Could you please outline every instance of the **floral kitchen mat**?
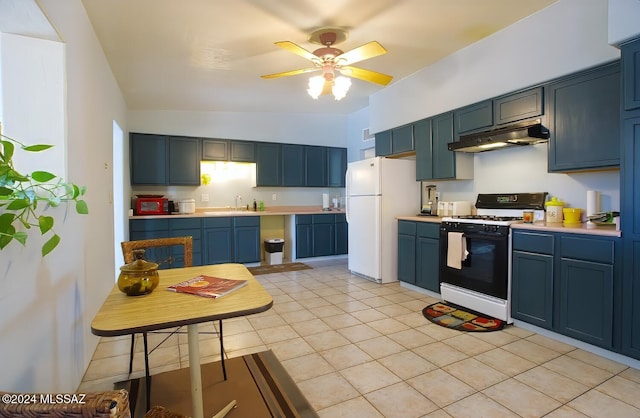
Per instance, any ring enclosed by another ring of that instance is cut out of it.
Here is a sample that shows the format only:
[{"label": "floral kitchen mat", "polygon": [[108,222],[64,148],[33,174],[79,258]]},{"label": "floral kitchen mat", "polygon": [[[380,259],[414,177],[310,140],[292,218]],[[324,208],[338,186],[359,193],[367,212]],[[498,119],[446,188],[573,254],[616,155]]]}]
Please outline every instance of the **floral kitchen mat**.
[{"label": "floral kitchen mat", "polygon": [[429,320],[434,323],[441,326],[462,331],[475,332],[485,332],[501,330],[506,325],[505,321],[498,319],[461,307],[445,302],[438,302],[425,307],[422,311],[423,315]]}]

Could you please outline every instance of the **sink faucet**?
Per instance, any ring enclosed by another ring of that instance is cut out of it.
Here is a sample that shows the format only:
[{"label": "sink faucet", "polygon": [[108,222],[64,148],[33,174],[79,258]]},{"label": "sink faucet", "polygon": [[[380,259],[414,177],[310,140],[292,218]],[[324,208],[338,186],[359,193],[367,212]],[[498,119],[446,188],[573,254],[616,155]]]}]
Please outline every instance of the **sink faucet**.
[{"label": "sink faucet", "polygon": [[238,211],[241,206],[242,202],[242,197],[240,195],[236,195],[235,202],[235,210]]}]

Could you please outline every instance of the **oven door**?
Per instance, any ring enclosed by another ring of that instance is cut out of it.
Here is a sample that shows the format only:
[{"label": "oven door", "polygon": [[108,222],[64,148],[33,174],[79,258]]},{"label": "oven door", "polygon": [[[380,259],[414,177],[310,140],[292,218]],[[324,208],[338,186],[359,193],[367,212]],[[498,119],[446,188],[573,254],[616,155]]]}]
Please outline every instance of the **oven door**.
[{"label": "oven door", "polygon": [[[482,225],[468,225],[449,228],[443,224],[440,230],[440,282],[448,283],[459,287],[506,300],[508,299],[509,239],[509,227],[500,227],[498,231],[490,232],[484,231]],[[454,268],[447,265],[448,240],[448,232],[463,232],[466,239],[467,257],[462,263],[461,269]]]}]

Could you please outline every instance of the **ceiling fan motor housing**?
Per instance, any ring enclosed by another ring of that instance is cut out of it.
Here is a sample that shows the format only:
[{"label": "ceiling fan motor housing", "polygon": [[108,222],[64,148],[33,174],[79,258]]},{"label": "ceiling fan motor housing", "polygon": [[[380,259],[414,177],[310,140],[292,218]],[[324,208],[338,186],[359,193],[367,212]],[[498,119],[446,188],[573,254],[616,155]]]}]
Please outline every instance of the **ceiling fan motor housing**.
[{"label": "ceiling fan motor housing", "polygon": [[312,53],[317,56],[324,61],[329,61],[333,62],[335,58],[343,53],[344,52],[339,49],[330,47],[325,47],[317,49]]}]

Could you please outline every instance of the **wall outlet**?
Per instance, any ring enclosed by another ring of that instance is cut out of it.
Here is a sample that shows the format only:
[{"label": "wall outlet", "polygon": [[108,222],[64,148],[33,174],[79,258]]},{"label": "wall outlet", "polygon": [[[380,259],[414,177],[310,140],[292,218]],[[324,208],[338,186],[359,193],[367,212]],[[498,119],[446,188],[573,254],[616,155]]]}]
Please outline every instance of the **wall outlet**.
[{"label": "wall outlet", "polygon": [[209,200],[209,195],[207,194],[201,194],[201,202],[208,202]]},{"label": "wall outlet", "polygon": [[277,196],[276,193],[273,193],[272,196],[272,200],[275,201],[277,200]]}]

